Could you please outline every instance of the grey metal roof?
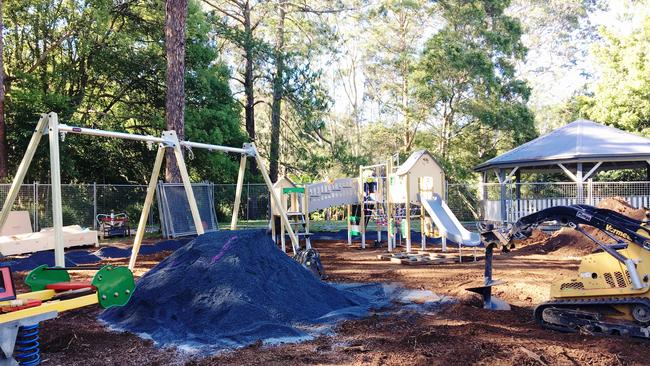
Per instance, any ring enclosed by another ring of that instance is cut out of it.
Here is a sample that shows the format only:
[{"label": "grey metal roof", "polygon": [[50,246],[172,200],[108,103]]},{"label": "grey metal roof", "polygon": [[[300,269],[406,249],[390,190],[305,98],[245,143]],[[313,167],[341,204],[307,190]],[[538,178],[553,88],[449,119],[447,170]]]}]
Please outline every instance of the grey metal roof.
[{"label": "grey metal roof", "polygon": [[505,153],[476,166],[473,170],[482,171],[494,168],[520,167],[546,165],[561,163],[609,161],[642,161],[650,159],[650,139],[636,135],[611,127],[588,120],[577,120],[546,134],[519,146]]}]

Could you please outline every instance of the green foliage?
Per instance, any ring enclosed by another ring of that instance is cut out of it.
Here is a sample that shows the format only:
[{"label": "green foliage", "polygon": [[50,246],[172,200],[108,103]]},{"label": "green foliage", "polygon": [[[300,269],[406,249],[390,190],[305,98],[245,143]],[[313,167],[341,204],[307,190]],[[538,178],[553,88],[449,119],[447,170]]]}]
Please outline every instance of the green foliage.
[{"label": "green foliage", "polygon": [[428,118],[434,130],[430,136],[437,142],[437,150],[442,161],[447,167],[447,176],[452,180],[468,179],[472,167],[478,163],[528,140],[535,135],[533,116],[526,105],[530,92],[526,84],[516,77],[514,62],[524,59],[526,50],[521,41],[522,30],[519,21],[503,14],[510,1],[477,1],[447,0],[438,2],[446,25],[427,41],[424,51],[414,74],[418,98],[428,114]]},{"label": "green foliage", "polygon": [[[165,83],[164,32],[164,2],[150,0],[137,2],[81,1],[11,0],[4,5],[6,27],[13,30],[5,36],[5,60],[10,80],[6,103],[10,162],[17,167],[40,113],[51,111],[57,112],[61,123],[134,133],[159,135],[164,127]],[[229,71],[222,63],[214,63],[218,56],[216,46],[210,36],[213,30],[197,1],[192,1],[189,9],[187,38],[186,115],[186,138],[207,142],[240,146],[244,139],[239,127],[239,109],[232,97],[228,84]],[[83,136],[68,136],[61,145],[63,181],[115,183],[148,181],[155,153],[142,143]],[[196,179],[210,179],[216,181],[232,181],[237,169],[231,157],[197,152],[196,159],[188,162],[191,174]],[[39,149],[27,180],[49,181],[47,143]]]},{"label": "green foliage", "polygon": [[575,102],[578,115],[628,131],[650,136],[650,17],[646,17],[641,27],[633,31],[629,36],[619,36],[602,28],[601,32],[605,42],[594,49],[594,53],[601,67],[601,76],[595,85],[593,95],[579,96]]}]

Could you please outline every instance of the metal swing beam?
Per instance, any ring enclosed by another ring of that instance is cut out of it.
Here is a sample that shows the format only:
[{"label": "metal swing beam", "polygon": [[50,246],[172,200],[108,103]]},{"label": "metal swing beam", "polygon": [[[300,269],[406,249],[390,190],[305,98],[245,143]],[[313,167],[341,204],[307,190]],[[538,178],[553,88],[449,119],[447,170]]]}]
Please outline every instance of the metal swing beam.
[{"label": "metal swing beam", "polygon": [[[180,141],[174,131],[164,131],[160,137],[150,136],[72,126],[58,123],[58,115],[52,112],[47,114],[42,114],[13,181],[0,213],[0,228],[4,225],[12,208],[38,145],[43,135],[49,134],[53,221],[55,240],[55,266],[60,267],[65,267],[63,231],[59,141],[59,134],[71,133],[85,135],[139,141],[158,144],[158,149],[148,185],[147,192],[136,234],[129,263],[129,269],[133,271],[144,234],[147,220],[154,196],[155,188],[162,165],[165,149],[169,148],[173,149],[189,204],[193,220],[198,234],[203,234],[204,230],[197,204],[195,199],[181,147],[204,149],[210,151],[241,154],[235,201],[230,229],[235,230],[237,226],[237,220],[247,157],[251,157],[255,159],[265,182],[270,192],[273,203],[279,206],[280,199],[274,190],[263,160],[260,156],[254,144],[244,144],[243,148],[239,148],[186,141]],[[291,238],[294,250],[298,250],[298,240],[289,222],[286,211],[281,210],[281,219]]]}]

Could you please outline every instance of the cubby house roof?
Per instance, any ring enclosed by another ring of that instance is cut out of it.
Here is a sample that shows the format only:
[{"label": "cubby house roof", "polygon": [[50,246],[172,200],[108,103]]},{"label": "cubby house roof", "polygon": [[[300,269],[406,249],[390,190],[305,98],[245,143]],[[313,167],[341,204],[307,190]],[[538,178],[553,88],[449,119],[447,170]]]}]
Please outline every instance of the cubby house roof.
[{"label": "cubby house roof", "polygon": [[400,176],[406,174],[412,170],[421,158],[428,157],[432,162],[440,167],[440,165],[433,156],[433,155],[426,150],[418,150],[410,155],[408,159],[402,164],[399,167],[396,171],[396,174]]}]

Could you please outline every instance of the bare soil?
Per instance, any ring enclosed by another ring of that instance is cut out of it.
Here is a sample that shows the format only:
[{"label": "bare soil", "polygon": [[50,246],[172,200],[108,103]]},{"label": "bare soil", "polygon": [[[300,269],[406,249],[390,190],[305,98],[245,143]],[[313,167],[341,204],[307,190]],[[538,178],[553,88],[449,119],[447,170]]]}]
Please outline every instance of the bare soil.
[{"label": "bare soil", "polygon": [[[509,253],[500,253],[495,256],[494,277],[507,282],[495,288],[496,295],[512,305],[512,311],[496,312],[481,309],[478,297],[464,290],[482,281],[483,262],[414,266],[396,264],[376,259],[383,249],[358,249],[358,245],[349,248],[345,243],[316,243],[330,280],[340,282],[397,282],[408,288],[430,290],[438,294],[451,296],[458,300],[433,315],[412,314],[390,315],[376,315],[360,320],[342,322],[332,334],[299,344],[272,346],[256,345],[208,357],[200,357],[175,349],[161,349],[136,335],[109,331],[95,319],[100,310],[94,307],[67,312],[56,319],[42,324],[42,349],[46,365],[386,365],[646,365],[650,363],[650,342],[622,337],[602,337],[577,334],[566,334],[543,329],[532,321],[532,311],[535,305],[548,299],[550,283],[574,275],[579,263],[577,257],[594,249],[568,231],[560,231],[551,236],[538,232]],[[163,253],[151,256],[142,256],[135,276],[140,276],[170,253]],[[85,277],[83,272],[75,272],[74,277]],[[126,264],[126,260],[115,260],[111,263]],[[612,207],[620,209],[621,204],[615,202]]]}]

